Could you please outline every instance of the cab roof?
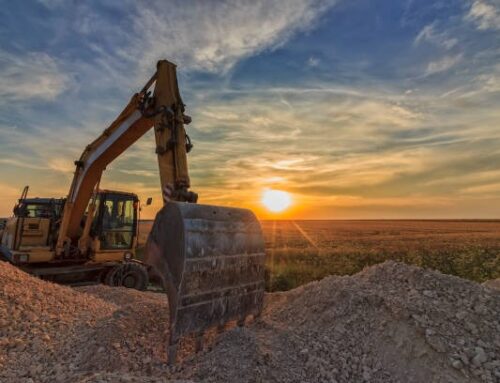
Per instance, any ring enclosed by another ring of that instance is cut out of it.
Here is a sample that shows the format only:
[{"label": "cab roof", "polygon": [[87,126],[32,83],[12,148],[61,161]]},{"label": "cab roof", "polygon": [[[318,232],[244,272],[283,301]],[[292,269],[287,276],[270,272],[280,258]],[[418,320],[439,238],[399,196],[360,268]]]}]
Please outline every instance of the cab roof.
[{"label": "cab roof", "polygon": [[26,198],[19,201],[25,204],[34,204],[38,205],[49,204],[59,204],[63,203],[64,199],[62,198],[42,198],[37,197],[33,198]]},{"label": "cab roof", "polygon": [[126,192],[113,190],[101,189],[99,190],[99,194],[113,194],[131,196],[137,198],[137,194],[130,192]]}]

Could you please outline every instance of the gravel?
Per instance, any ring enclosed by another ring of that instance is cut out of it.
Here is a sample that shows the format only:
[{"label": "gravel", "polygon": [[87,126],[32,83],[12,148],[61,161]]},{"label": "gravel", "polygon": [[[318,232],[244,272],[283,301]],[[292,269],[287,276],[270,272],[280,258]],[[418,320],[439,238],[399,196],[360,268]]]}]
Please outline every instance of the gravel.
[{"label": "gravel", "polygon": [[168,306],[164,294],[101,286],[82,287],[74,289],[38,280],[5,263],[0,263],[0,382],[170,382],[174,381],[237,382],[500,382],[500,290],[447,275],[393,262],[384,262],[351,277],[329,277],[285,293],[267,294],[264,311],[261,317],[241,328],[231,325],[222,335],[213,331],[206,336],[204,350],[194,353],[194,340],[187,340],[182,344],[178,365],[168,368],[165,347],[168,334]]}]

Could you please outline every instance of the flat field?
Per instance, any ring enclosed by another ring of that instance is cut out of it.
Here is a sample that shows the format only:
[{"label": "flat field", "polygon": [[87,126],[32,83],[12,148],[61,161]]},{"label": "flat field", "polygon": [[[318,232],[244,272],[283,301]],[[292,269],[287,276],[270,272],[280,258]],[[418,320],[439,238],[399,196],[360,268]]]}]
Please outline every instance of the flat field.
[{"label": "flat field", "polygon": [[[391,259],[432,269],[480,282],[500,277],[500,220],[357,220],[303,221],[261,221],[266,244],[267,262],[266,282],[268,291],[287,290],[310,281],[320,279],[330,274],[351,275],[368,266]],[[142,221],[140,228],[140,243],[145,243],[152,221]]]}]

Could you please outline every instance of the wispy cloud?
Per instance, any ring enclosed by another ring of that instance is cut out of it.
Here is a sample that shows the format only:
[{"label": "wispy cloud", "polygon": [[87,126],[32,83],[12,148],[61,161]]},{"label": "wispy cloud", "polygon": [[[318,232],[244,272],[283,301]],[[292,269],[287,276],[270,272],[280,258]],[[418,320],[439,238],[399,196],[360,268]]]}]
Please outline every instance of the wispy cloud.
[{"label": "wispy cloud", "polygon": [[500,3],[495,0],[474,0],[471,5],[470,9],[467,15],[465,19],[473,21],[479,29],[483,30],[492,29],[496,30],[500,30]]},{"label": "wispy cloud", "polygon": [[448,55],[441,58],[435,61],[431,61],[427,66],[425,73],[425,76],[429,76],[438,73],[447,71],[462,61],[463,56],[462,54],[458,54],[452,56]]},{"label": "wispy cloud", "polygon": [[[166,58],[178,64],[182,71],[198,71],[222,74],[226,73],[242,60],[266,50],[272,50],[281,46],[298,33],[316,28],[322,16],[337,3],[337,0],[261,0],[249,2],[241,0],[235,1],[170,1],[167,7],[163,0],[151,0],[146,5],[131,1],[124,1],[122,6],[128,10],[117,25],[112,23],[92,6],[80,3],[74,11],[78,16],[71,27],[81,35],[88,45],[100,57],[99,65],[108,66],[112,62],[120,61],[132,65],[135,71],[139,70],[137,77],[142,79],[151,73],[151,64],[160,59]],[[119,14],[123,9],[115,9]],[[54,6],[50,0],[48,6]]]},{"label": "wispy cloud", "polygon": [[64,5],[65,0],[36,0],[40,3],[46,7],[50,9],[53,9],[61,6]]},{"label": "wispy cloud", "polygon": [[310,67],[316,67],[320,64],[320,60],[318,58],[314,57],[310,57],[307,61],[307,65]]},{"label": "wispy cloud", "polygon": [[245,1],[229,2],[209,2],[185,1],[166,7],[163,1],[151,2],[148,7],[138,6],[134,26],[138,38],[134,43],[134,50],[141,62],[149,64],[163,57],[170,57],[183,68],[215,72],[225,72],[235,65],[238,61],[267,49],[272,49],[281,45],[298,32],[310,29],[324,12],[335,4],[336,0],[260,0],[249,2]]},{"label": "wispy cloud", "polygon": [[33,163],[29,161],[23,161],[18,159],[8,158],[0,158],[0,164],[6,165],[7,166],[11,166],[29,169],[36,170],[49,170],[49,167],[43,165],[39,165],[35,163]]},{"label": "wispy cloud", "polygon": [[[403,27],[382,13],[385,8],[363,2],[358,6],[340,7],[337,15],[334,0],[292,0],[217,2],[178,1],[137,3],[133,1],[72,3],[56,0],[43,0],[46,9],[37,4],[26,11],[41,9],[49,16],[32,18],[43,33],[30,33],[23,41],[4,45],[0,53],[0,168],[2,180],[8,180],[12,202],[27,181],[37,195],[65,195],[71,181],[74,158],[115,118],[129,97],[153,71],[156,59],[167,58],[179,64],[181,91],[194,122],[187,127],[195,145],[189,159],[193,187],[202,202],[249,207],[266,216],[259,203],[262,188],[288,189],[303,209],[292,213],[306,218],[401,216],[493,215],[500,201],[495,195],[500,179],[494,165],[500,162],[499,109],[500,70],[495,42],[495,9],[474,4],[494,4],[487,0],[473,1],[468,9],[440,4],[440,8],[415,1],[405,15],[407,22]],[[161,204],[153,132],[149,133],[106,169],[103,182],[104,187],[137,192],[141,198],[154,197],[154,206],[143,214],[150,217]],[[3,199],[0,212],[10,213],[12,203]],[[389,16],[395,15],[400,4],[394,1]],[[0,37],[10,36],[7,28]],[[43,47],[33,53],[32,46]]]},{"label": "wispy cloud", "polygon": [[437,32],[435,24],[429,24],[424,27],[415,38],[414,43],[417,45],[425,41],[436,45],[441,46],[447,49],[450,49],[457,45],[459,39],[450,37],[444,32]]},{"label": "wispy cloud", "polygon": [[69,76],[62,70],[56,59],[45,53],[38,52],[28,53],[17,55],[0,50],[0,97],[4,100],[16,101],[33,99],[52,100],[69,87],[71,80]]}]

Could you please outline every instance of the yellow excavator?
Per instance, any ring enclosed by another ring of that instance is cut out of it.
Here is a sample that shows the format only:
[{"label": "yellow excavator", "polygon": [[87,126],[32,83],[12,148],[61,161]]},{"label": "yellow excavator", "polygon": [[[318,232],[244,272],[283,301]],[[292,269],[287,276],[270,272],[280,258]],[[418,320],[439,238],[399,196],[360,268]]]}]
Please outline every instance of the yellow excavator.
[{"label": "yellow excavator", "polygon": [[[247,317],[259,315],[262,309],[264,290],[264,243],[259,222],[250,210],[197,204],[198,195],[191,190],[186,155],[193,147],[184,127],[192,121],[186,112],[179,91],[175,64],[165,60],[157,62],[157,70],[140,92],[136,93],[115,121],[94,141],[86,147],[79,160],[75,162],[76,168],[67,198],[27,198],[27,186],[14,209],[14,215],[7,220],[1,233],[0,258],[42,278],[60,282],[95,278],[110,285],[145,289],[149,280],[157,281],[166,291],[169,302],[170,327],[169,362],[175,362],[178,341],[183,337],[191,334],[199,340],[208,328],[216,326],[220,328],[231,320],[243,324]],[[139,202],[137,194],[100,189],[100,182],[104,169],[116,158],[154,126],[161,189],[164,197],[164,206],[157,214],[147,241],[143,262],[136,258]]]}]

